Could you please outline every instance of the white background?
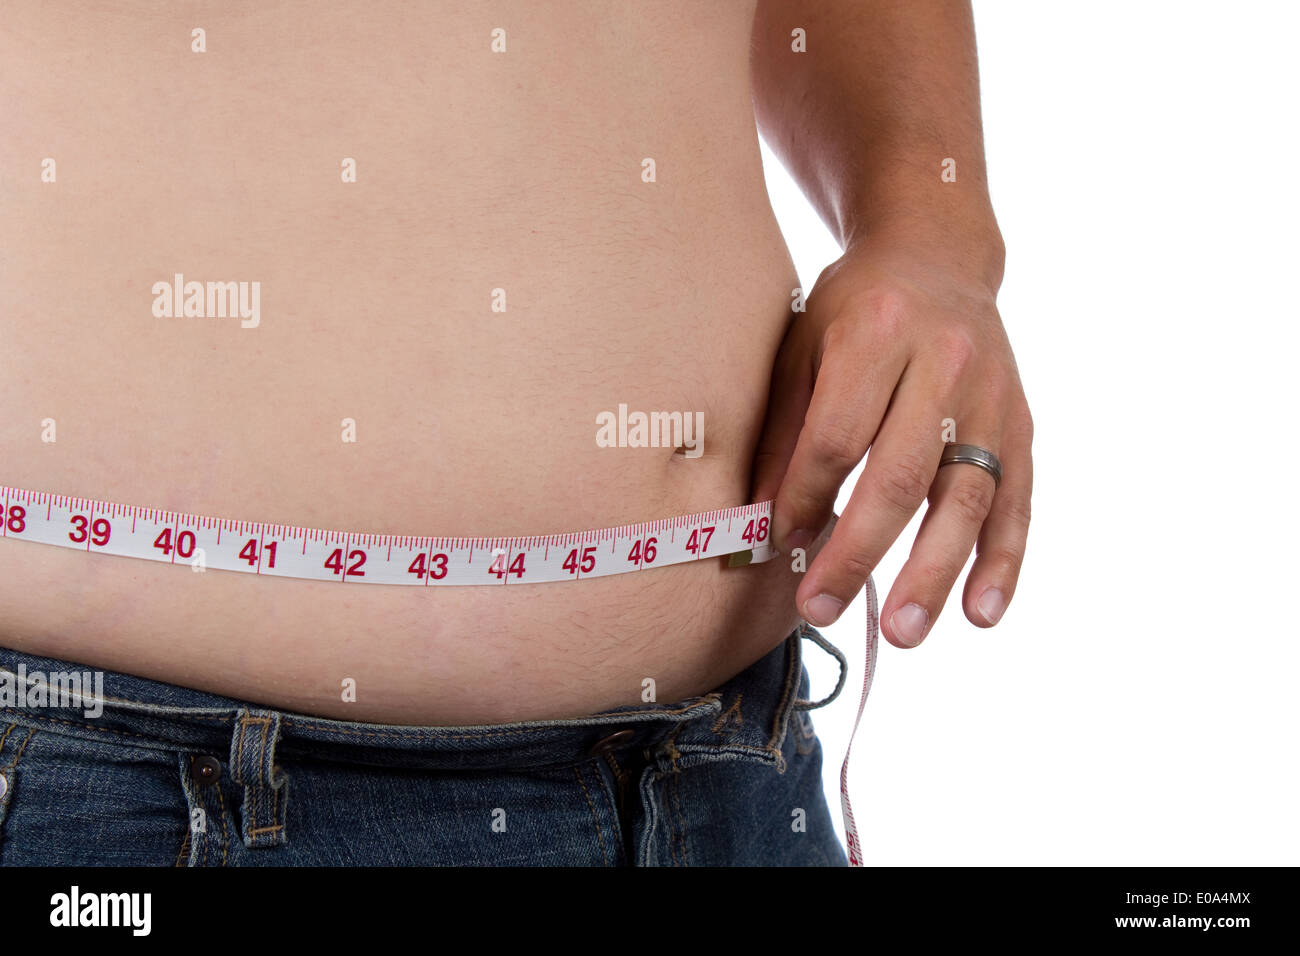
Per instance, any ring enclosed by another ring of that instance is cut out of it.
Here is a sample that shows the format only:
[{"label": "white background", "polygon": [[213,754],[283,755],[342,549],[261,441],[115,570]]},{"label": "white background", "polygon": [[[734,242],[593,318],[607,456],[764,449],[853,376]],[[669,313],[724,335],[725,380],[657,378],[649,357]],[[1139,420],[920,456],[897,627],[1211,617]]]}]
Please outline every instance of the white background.
[{"label": "white background", "polygon": [[[1235,3],[985,0],[975,6],[991,191],[1009,253],[1000,303],[1035,419],[1035,496],[1027,566],[1002,624],[986,631],[965,622],[958,588],[923,646],[906,652],[881,642],[880,662],[855,749],[850,783],[869,864],[1299,864],[1297,729],[1300,634],[1295,615],[1297,389],[1298,115],[1300,5],[1282,0]],[[850,657],[852,672],[841,699],[814,714],[825,751],[825,780],[838,828],[838,775],[861,684],[864,610],[861,597],[827,633]],[[765,152],[770,193],[805,288],[840,251],[778,162]],[[882,602],[915,535],[917,519],[875,574]],[[806,642],[815,696],[833,686],[836,667]]]}]

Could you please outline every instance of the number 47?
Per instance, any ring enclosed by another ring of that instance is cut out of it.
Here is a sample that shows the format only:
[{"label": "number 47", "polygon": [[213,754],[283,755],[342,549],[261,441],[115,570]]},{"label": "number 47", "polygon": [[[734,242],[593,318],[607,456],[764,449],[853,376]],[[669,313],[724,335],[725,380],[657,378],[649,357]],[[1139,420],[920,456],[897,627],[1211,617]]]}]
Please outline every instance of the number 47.
[{"label": "number 47", "polygon": [[[693,530],[686,546],[686,550],[694,554],[703,554],[707,552],[708,545],[717,526],[709,526]],[[701,535],[703,535],[703,541],[699,540]]]}]

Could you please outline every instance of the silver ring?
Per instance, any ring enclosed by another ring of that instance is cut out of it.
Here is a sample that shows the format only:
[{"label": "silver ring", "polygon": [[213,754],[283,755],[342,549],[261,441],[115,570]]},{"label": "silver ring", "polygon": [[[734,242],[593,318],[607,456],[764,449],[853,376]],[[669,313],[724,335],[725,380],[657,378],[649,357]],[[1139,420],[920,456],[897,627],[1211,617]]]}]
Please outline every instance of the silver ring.
[{"label": "silver ring", "polygon": [[975,445],[950,443],[946,445],[941,456],[940,467],[955,463],[972,464],[984,469],[995,479],[995,486],[1000,486],[1002,475],[1002,467],[1000,461],[992,452]]}]

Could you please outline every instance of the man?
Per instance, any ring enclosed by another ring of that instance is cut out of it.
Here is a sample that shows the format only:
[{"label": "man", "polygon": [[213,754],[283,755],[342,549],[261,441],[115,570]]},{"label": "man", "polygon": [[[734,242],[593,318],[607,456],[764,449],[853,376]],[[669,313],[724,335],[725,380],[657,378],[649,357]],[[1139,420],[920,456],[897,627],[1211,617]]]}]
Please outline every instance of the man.
[{"label": "man", "polygon": [[[97,724],[30,708],[0,713],[11,780],[0,862],[36,861],[47,838],[69,847],[96,820],[88,861],[216,863],[355,862],[842,863],[822,798],[796,627],[834,622],[927,496],[930,506],[909,559],[880,610],[886,639],[907,648],[925,639],[974,546],[962,607],[976,626],[995,625],[1015,590],[1030,510],[1030,419],[995,305],[1004,252],[985,189],[971,11],[961,2],[567,3],[363,3],[172,6],[12,3],[0,41],[3,377],[4,485],[190,513],[352,532],[498,537],[611,527],[775,498],[772,532],[783,559],[737,569],[709,560],[559,585],[506,588],[362,587],[173,568],[4,539],[0,549],[0,667],[108,669],[107,710]],[[765,195],[754,119],[846,249],[805,299]],[[85,812],[58,824],[43,787],[63,765],[107,760],[121,777],[114,791],[148,793],[129,834],[115,834],[96,793],[73,789]],[[681,413],[699,429],[664,442],[604,441],[595,424],[622,410]],[[228,293],[228,308],[183,308],[167,291],[175,275]],[[837,489],[870,446],[873,451],[848,508],[822,546]],[[977,448],[975,465],[940,466],[951,442]],[[128,750],[106,759],[85,752],[108,738]]]}]

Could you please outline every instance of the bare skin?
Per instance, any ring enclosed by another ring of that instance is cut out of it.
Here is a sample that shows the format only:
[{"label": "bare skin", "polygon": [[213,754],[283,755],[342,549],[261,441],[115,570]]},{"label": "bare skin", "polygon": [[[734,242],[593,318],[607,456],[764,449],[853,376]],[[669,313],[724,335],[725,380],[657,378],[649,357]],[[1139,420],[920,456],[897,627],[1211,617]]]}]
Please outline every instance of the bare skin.
[{"label": "bare skin", "polygon": [[[822,273],[809,299],[807,316],[792,326],[773,371],[772,401],[757,455],[755,497],[773,497],[776,543],[788,551],[817,537],[848,474],[872,450],[841,521],[799,585],[797,601],[806,619],[819,626],[834,622],[922,505],[929,503],[917,538],[880,611],[883,633],[898,648],[917,647],[930,632],[973,549],[977,555],[963,589],[962,606],[968,621],[982,628],[997,625],[1013,596],[1026,549],[1032,486],[1032,419],[995,302],[1006,256],[987,193],[971,5],[957,0],[760,0],[755,22],[754,97],[760,126],[846,251]],[[944,443],[954,441],[983,448],[1001,459],[1003,481],[972,465],[940,466]],[[791,23],[818,41],[816,52],[790,57]]]},{"label": "bare skin", "polygon": [[[804,419],[768,412],[773,374],[819,336],[790,318],[796,276],[765,196],[754,125],[754,95],[763,119],[763,63],[750,64],[750,35],[763,36],[752,0],[724,3],[476,5],[473,17],[459,4],[260,5],[256,11],[200,15],[175,4],[146,17],[79,4],[10,3],[0,42],[0,343],[0,481],[15,486],[248,520],[385,533],[510,535],[582,530],[732,505],[777,494],[784,528],[821,529],[827,479],[794,501],[782,455]],[[712,562],[635,575],[515,590],[356,588],[189,570],[0,540],[0,644],[306,712],[366,721],[455,725],[573,715],[639,702],[646,676],[664,701],[708,691],[780,643],[813,596],[783,561],[731,572]],[[596,446],[595,414],[624,402],[633,408],[704,412],[704,456]],[[262,323],[154,317],[150,285],[179,271],[200,279],[261,281]],[[815,563],[810,582],[851,598],[863,563]],[[976,281],[944,264],[926,272],[957,301]],[[809,316],[830,316],[831,295],[815,290]],[[490,53],[490,31],[507,28],[508,53]],[[59,162],[56,185],[38,178],[44,156]],[[207,30],[208,53],[189,52],[193,27]],[[357,183],[340,182],[343,158],[357,159]],[[39,441],[43,418],[57,420],[57,443]],[[341,419],[356,420],[358,442],[340,441]],[[989,368],[1014,370],[1009,351],[988,356]],[[343,679],[357,680],[357,702],[341,702]],[[657,182],[641,181],[643,158],[656,160]],[[507,290],[507,312],[490,310],[495,288]],[[790,484],[824,466],[815,453]],[[942,606],[938,580],[920,600]],[[1002,567],[999,579],[1009,598],[1015,576]]]}]

